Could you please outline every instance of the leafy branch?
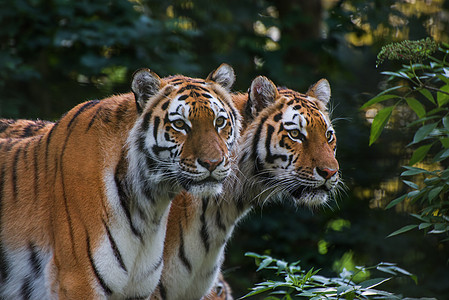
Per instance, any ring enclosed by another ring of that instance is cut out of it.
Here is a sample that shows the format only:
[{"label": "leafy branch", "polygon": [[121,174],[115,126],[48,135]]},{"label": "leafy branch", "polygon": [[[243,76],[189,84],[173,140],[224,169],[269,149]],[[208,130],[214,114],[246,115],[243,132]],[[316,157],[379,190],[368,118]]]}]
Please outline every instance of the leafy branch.
[{"label": "leafy branch", "polygon": [[[279,279],[277,280],[267,280],[258,284],[247,294],[239,299],[242,299],[265,293],[269,293],[269,297],[264,298],[272,300],[280,299],[284,300],[297,299],[402,299],[402,296],[383,291],[375,288],[397,276],[401,275],[410,277],[417,284],[416,276],[401,268],[392,263],[383,262],[371,267],[365,267],[357,266],[355,272],[344,269],[337,277],[327,277],[318,275],[319,270],[310,269],[306,271],[300,267],[300,261],[289,263],[274,258],[270,256],[253,253],[246,253],[245,255],[254,258],[258,267],[257,272],[265,269],[274,272]],[[355,278],[361,273],[365,273],[371,270],[376,270],[389,276],[369,279],[356,283]]]},{"label": "leafy branch", "polygon": [[[386,208],[392,208],[405,200],[419,208],[419,214],[411,214],[419,223],[405,226],[389,235],[391,237],[415,229],[420,229],[429,234],[441,234],[445,235],[441,242],[449,241],[449,171],[446,167],[449,156],[449,65],[448,61],[449,45],[444,43],[437,47],[436,43],[428,39],[418,41],[406,41],[385,46],[378,57],[379,63],[386,59],[409,59],[411,64],[403,66],[398,72],[387,71],[381,73],[388,76],[389,88],[374,97],[363,105],[362,109],[375,106],[379,109],[372,123],[369,144],[373,144],[379,137],[391,118],[395,109],[405,104],[416,114],[417,119],[413,121],[408,121],[408,127],[416,129],[412,140],[407,147],[413,150],[408,166],[402,166],[406,169],[401,175],[403,182],[411,191],[391,201]],[[436,165],[438,170],[429,170],[412,166],[421,162]],[[440,58],[430,56],[434,51]]]}]

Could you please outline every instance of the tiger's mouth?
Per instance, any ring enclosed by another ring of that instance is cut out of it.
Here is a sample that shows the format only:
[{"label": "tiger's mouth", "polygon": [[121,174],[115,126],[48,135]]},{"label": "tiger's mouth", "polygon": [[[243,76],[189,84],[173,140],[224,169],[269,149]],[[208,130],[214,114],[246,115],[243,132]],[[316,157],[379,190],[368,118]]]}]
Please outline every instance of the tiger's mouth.
[{"label": "tiger's mouth", "polygon": [[195,180],[190,178],[180,177],[179,176],[178,181],[183,188],[187,191],[195,195],[200,196],[209,196],[216,195],[222,192],[223,186],[223,180],[219,180],[209,175],[207,178],[200,180]]},{"label": "tiger's mouth", "polygon": [[314,193],[329,193],[330,191],[327,187],[323,185],[323,186],[316,187],[300,186],[294,190],[289,193],[295,198],[300,198],[305,195],[307,194]]},{"label": "tiger's mouth", "polygon": [[304,205],[310,207],[316,207],[321,205],[327,202],[329,198],[329,193],[331,192],[328,187],[324,186],[315,187],[301,186],[292,191],[288,191],[294,202],[299,205]]}]

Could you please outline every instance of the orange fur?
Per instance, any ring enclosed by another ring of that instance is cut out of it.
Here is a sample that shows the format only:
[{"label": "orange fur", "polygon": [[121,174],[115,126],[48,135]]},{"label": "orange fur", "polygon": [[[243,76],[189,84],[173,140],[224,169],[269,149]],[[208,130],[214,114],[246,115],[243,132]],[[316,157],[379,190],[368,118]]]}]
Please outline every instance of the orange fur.
[{"label": "orange fur", "polygon": [[[137,73],[133,85],[134,96],[130,93],[101,100],[82,103],[70,111],[56,123],[22,120],[14,122],[10,120],[0,120],[0,271],[0,295],[72,299],[97,299],[105,296],[124,297],[139,297],[151,293],[159,278],[147,283],[148,279],[142,272],[160,273],[161,265],[137,255],[139,251],[149,251],[149,257],[156,259],[158,255],[153,250],[162,249],[162,240],[168,213],[170,195],[176,194],[183,186],[199,193],[215,193],[222,177],[228,174],[224,170],[218,175],[212,175],[219,164],[207,165],[211,176],[219,176],[210,183],[187,177],[187,170],[197,175],[198,161],[213,163],[217,159],[225,166],[229,164],[229,152],[239,132],[239,117],[227,92],[233,80],[233,73],[229,66],[222,66],[205,80],[178,76],[161,79],[148,71]],[[168,118],[167,107],[186,123],[187,128],[179,131]],[[149,164],[159,165],[166,159],[166,167],[153,169],[147,164],[142,171],[137,170],[143,161],[132,162],[138,154]],[[165,175],[163,168],[171,168],[177,160],[183,174]],[[154,181],[156,176],[162,185],[151,185],[147,191],[145,176]],[[158,137],[160,141],[184,146],[178,150],[154,141]],[[226,121],[222,126],[214,125],[220,113]],[[171,106],[179,95],[184,97],[177,108]],[[20,270],[14,268],[20,263],[24,264]],[[147,150],[148,143],[157,143]],[[13,257],[22,257],[21,261],[15,261]],[[148,161],[161,154],[154,162]],[[179,180],[175,175],[185,176]],[[155,238],[154,230],[160,232]],[[143,157],[140,151],[147,151]],[[120,276],[126,280],[117,281]]]}]

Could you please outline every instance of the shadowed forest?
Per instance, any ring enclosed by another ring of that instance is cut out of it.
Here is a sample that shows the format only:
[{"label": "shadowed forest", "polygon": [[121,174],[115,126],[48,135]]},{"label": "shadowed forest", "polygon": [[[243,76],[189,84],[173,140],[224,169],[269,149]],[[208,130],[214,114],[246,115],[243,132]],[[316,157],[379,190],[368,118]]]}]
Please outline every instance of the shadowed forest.
[{"label": "shadowed forest", "polygon": [[[376,287],[405,297],[449,299],[448,194],[449,184],[434,192],[433,198],[445,204],[428,211],[410,199],[411,194],[389,207],[390,202],[417,187],[400,176],[412,158],[415,168],[446,170],[448,154],[439,154],[439,161],[428,158],[433,151],[417,154],[408,146],[416,137],[416,129],[409,121],[428,116],[430,109],[411,100],[384,119],[378,139],[370,145],[371,125],[376,114],[389,107],[381,101],[362,108],[363,104],[390,86],[383,71],[399,71],[407,61],[387,60],[378,65],[377,56],[383,46],[393,42],[430,38],[439,43],[449,42],[449,2],[442,0],[230,0],[226,1],[206,0],[123,0],[111,1],[21,0],[0,2],[0,117],[55,120],[77,104],[90,99],[100,99],[112,94],[129,92],[131,74],[138,68],[148,67],[160,75],[184,74],[193,77],[204,77],[223,62],[230,64],[236,72],[235,91],[246,91],[255,76],[265,75],[278,85],[306,93],[308,87],[323,77],[330,82],[332,90],[331,109],[338,142],[337,155],[346,189],[327,206],[314,210],[270,202],[250,213],[237,227],[227,249],[222,272],[232,288],[234,298],[242,297],[257,283],[274,276],[274,272],[256,271],[257,267],[253,258],[245,256],[246,251],[294,262],[299,260],[303,269],[320,269],[320,275],[334,277],[344,271],[355,271],[357,266],[372,266],[382,262],[393,263],[417,276],[417,283],[408,276],[401,276]],[[426,216],[441,216],[446,222],[433,233],[423,225],[401,234],[388,237],[394,231],[423,221],[424,211]],[[448,111],[444,96],[449,89],[438,93],[438,117],[445,118]],[[366,271],[357,280],[361,281],[378,276]],[[446,64],[441,70],[449,77],[449,68]],[[449,142],[445,138],[441,143],[447,149]],[[268,297],[266,293],[248,299]],[[449,86],[444,77],[438,77]]]}]

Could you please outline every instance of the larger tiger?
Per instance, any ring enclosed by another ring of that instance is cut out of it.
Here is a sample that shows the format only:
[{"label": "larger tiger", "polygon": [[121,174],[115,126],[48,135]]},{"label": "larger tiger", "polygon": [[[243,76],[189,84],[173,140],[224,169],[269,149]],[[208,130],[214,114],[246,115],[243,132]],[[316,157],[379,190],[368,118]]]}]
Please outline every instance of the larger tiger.
[{"label": "larger tiger", "polygon": [[147,69],[137,71],[133,77],[131,93],[83,103],[71,110],[54,125],[45,124],[41,131],[30,137],[0,139],[0,299],[99,299],[146,298],[153,292],[159,280],[163,265],[162,251],[170,200],[183,189],[201,197],[217,196],[223,189],[223,181],[231,170],[230,152],[239,135],[240,118],[228,92],[234,80],[234,71],[227,65],[222,65],[204,80],[180,76],[174,76],[162,79]]},{"label": "larger tiger", "polygon": [[330,85],[324,78],[312,86],[305,95],[285,88],[277,88],[271,81],[264,77],[257,77],[252,83],[248,94],[234,96],[234,98],[246,98],[235,102],[245,105],[240,107],[247,128],[243,130],[237,157],[239,167],[226,181],[226,186],[223,195],[198,198],[188,193],[183,192],[175,198],[170,209],[164,252],[164,265],[160,284],[151,299],[177,299],[190,300],[199,299],[207,293],[219,272],[224,256],[224,248],[240,218],[255,204],[261,204],[270,199],[292,199],[295,203],[315,207],[327,202],[330,194],[336,193],[339,180],[338,163],[335,157],[336,147],[336,137],[326,107],[330,98]]}]

